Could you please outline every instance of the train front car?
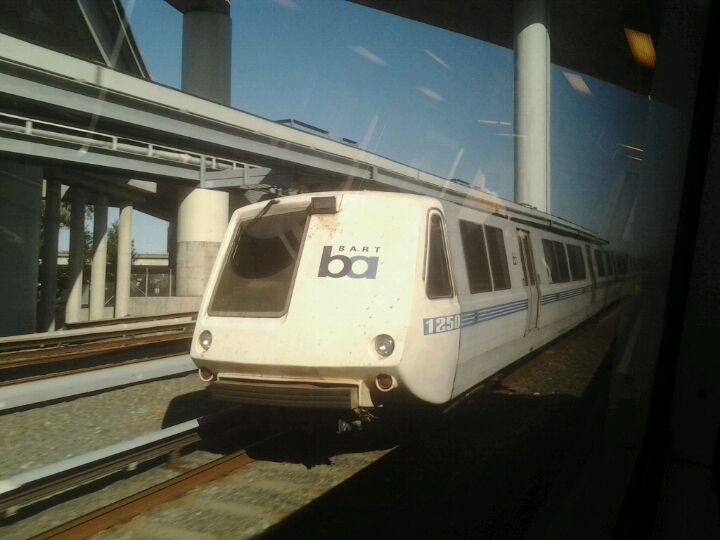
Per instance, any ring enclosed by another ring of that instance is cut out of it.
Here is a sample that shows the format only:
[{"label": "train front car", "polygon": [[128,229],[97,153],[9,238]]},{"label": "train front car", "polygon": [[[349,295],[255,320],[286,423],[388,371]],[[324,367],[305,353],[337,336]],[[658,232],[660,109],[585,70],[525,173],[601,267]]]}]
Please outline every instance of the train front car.
[{"label": "train front car", "polygon": [[457,362],[458,340],[457,331],[439,335],[430,352],[424,339],[424,316],[447,316],[447,324],[457,324],[458,305],[453,290],[440,203],[432,199],[413,195],[366,192],[348,192],[290,196],[245,207],[234,213],[201,305],[190,354],[215,398],[254,405],[322,409],[348,412],[356,419],[370,417],[377,408],[410,396],[432,404],[449,401]]}]

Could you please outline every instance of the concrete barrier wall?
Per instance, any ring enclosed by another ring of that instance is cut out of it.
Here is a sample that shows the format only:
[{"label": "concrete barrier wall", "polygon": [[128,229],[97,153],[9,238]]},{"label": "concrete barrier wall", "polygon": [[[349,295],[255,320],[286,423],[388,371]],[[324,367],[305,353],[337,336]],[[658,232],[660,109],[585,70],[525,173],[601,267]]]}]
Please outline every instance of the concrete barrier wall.
[{"label": "concrete barrier wall", "polygon": [[130,316],[147,316],[186,312],[196,312],[199,308],[202,297],[196,296],[190,297],[131,297],[129,304],[129,312]]},{"label": "concrete barrier wall", "polygon": [[[129,303],[129,317],[140,316],[144,316],[163,315],[177,313],[196,312],[199,308],[201,297],[131,297]],[[114,316],[114,307],[110,306],[104,308],[103,319],[112,319]],[[87,307],[83,307],[80,311],[79,316],[79,321],[89,321],[89,311]],[[58,317],[61,322],[64,313],[60,313],[63,309],[59,309]]]}]

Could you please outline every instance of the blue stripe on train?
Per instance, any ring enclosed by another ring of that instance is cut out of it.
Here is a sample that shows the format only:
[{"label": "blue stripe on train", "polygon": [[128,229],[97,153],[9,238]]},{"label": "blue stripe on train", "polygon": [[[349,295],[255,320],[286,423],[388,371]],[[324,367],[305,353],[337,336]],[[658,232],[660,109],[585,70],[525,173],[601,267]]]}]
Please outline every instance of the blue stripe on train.
[{"label": "blue stripe on train", "polygon": [[[445,316],[441,317],[432,317],[423,319],[423,323],[424,335],[446,332],[489,321],[498,318],[526,310],[529,302],[525,299],[471,311],[463,312],[458,315]],[[459,326],[448,327],[444,322],[441,326],[443,330],[435,330],[438,326],[437,321],[444,321],[449,318],[459,317],[460,322]]]},{"label": "blue stripe on train", "polygon": [[558,301],[563,300],[581,295],[592,290],[592,286],[587,286],[565,291],[543,295],[541,299],[541,304],[544,305]]}]

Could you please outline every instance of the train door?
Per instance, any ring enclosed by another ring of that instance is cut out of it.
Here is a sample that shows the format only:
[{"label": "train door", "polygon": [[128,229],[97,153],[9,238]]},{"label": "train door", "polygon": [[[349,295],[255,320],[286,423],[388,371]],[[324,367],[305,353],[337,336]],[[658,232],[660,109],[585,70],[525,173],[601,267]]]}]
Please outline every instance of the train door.
[{"label": "train door", "polygon": [[586,245],[586,249],[587,259],[589,267],[589,271],[591,279],[591,302],[594,304],[596,300],[597,279],[592,257],[592,252],[590,246]]},{"label": "train door", "polygon": [[522,267],[524,275],[523,283],[527,287],[528,295],[528,331],[536,328],[537,326],[539,299],[539,292],[538,277],[535,269],[534,258],[532,247],[530,240],[530,234],[527,230],[518,229],[519,244]]}]

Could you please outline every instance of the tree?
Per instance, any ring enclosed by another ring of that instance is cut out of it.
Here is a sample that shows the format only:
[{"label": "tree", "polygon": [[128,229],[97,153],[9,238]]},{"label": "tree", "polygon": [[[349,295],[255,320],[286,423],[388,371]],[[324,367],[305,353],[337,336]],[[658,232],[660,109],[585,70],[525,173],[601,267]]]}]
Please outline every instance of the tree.
[{"label": "tree", "polygon": [[[118,223],[116,220],[108,230],[107,260],[106,267],[106,285],[110,287],[114,287],[113,281],[116,275],[117,260],[118,232]],[[86,285],[90,283],[91,272],[93,239],[93,233],[86,227],[84,233],[83,280]],[[58,270],[57,294],[59,299],[67,287],[68,273],[68,267],[60,267]],[[134,241],[131,244],[131,264],[137,260],[138,255],[134,247]]]},{"label": "tree", "polygon": [[[117,264],[118,240],[118,221],[115,221],[108,230],[108,251],[107,255],[108,273],[115,276],[115,271]],[[131,244],[131,260],[133,264],[137,260],[138,255],[134,247],[134,240]]]}]

